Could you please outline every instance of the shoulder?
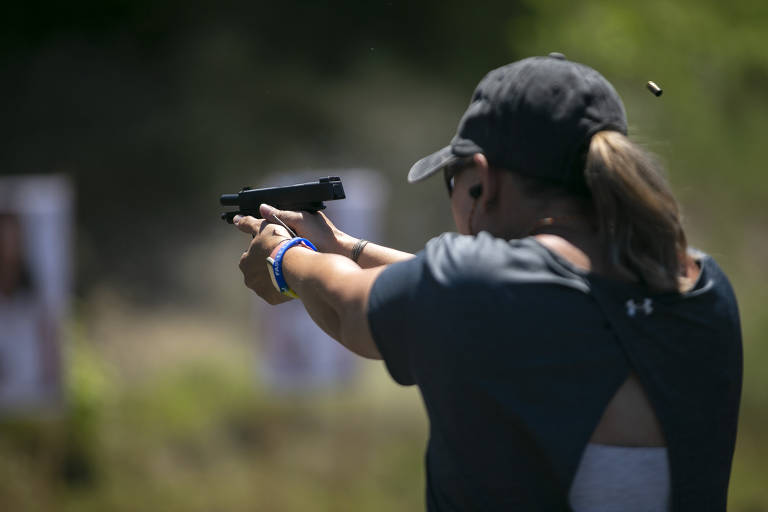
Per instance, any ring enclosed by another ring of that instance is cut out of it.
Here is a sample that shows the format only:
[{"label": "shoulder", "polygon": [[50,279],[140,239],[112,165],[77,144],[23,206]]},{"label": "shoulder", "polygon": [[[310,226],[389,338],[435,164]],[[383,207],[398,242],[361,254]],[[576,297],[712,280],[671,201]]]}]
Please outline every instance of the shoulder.
[{"label": "shoulder", "polygon": [[688,253],[695,263],[699,271],[696,280],[689,289],[679,294],[679,298],[684,299],[684,301],[724,301],[736,303],[736,297],[729,279],[724,271],[712,256],[704,252],[697,249],[689,248]]},{"label": "shoulder", "polygon": [[698,278],[691,289],[681,295],[685,302],[689,303],[694,307],[710,309],[714,317],[729,317],[732,322],[739,324],[739,316],[737,298],[729,279],[724,271],[712,256],[696,249],[689,249],[689,253],[698,265],[700,270]]},{"label": "shoulder", "polygon": [[558,293],[566,289],[589,294],[589,283],[585,277],[533,239],[505,240],[483,232],[475,236],[460,235],[456,233],[445,233],[429,241],[424,249],[411,259],[389,265],[377,278],[372,288],[369,303],[370,310],[379,310],[387,304],[399,311],[429,307],[448,302],[474,300],[498,299],[503,295],[505,301],[526,301],[531,294],[541,295],[544,287]]},{"label": "shoulder", "polygon": [[514,283],[557,283],[586,288],[586,281],[581,274],[558,258],[533,238],[507,240],[495,237],[485,231],[475,236],[467,236],[454,233],[446,233],[429,241],[423,252],[422,259],[427,270],[437,282],[455,284],[466,280],[479,281],[485,285],[495,283],[507,285]]},{"label": "shoulder", "polygon": [[709,286],[710,287],[715,286],[732,291],[730,282],[726,274],[714,257],[707,253],[695,248],[689,248],[688,253],[700,269],[699,277],[693,288],[694,290]]}]

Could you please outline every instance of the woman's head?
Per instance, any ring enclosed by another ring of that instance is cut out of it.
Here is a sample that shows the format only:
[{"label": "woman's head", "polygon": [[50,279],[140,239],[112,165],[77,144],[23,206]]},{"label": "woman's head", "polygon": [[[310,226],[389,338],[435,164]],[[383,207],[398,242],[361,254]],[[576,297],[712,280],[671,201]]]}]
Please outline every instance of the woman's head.
[{"label": "woman's head", "polygon": [[687,247],[679,206],[671,191],[660,165],[654,158],[623,135],[614,131],[601,131],[593,136],[585,155],[581,183],[575,182],[567,186],[519,172],[491,167],[483,154],[477,154],[446,168],[443,172],[449,193],[453,218],[459,232],[471,235],[483,230],[502,237],[518,238],[530,235],[550,222],[592,231],[599,237],[604,259],[608,263],[628,270],[652,289],[659,291],[677,290]]},{"label": "woman's head", "polygon": [[686,248],[678,207],[659,166],[648,154],[629,141],[624,107],[616,91],[604,77],[588,66],[566,60],[560,53],[544,57],[535,57],[512,63],[492,71],[481,81],[450,145],[414,164],[409,173],[409,182],[419,181],[442,170],[451,196],[451,208],[458,231],[470,234],[484,229],[499,236],[514,237],[527,236],[554,219],[569,219],[568,223],[582,230],[589,229],[599,236],[606,261],[627,269],[654,290],[677,289],[676,280]]},{"label": "woman's head", "polygon": [[481,80],[474,92],[469,106],[460,121],[456,134],[448,146],[420,160],[412,166],[408,176],[410,182],[420,181],[462,158],[482,153],[493,167],[516,170],[541,178],[566,183],[579,176],[581,169],[581,156],[591,136],[601,130],[614,130],[627,134],[627,125],[624,107],[616,91],[602,75],[588,66],[567,60],[562,54],[554,54],[544,57],[532,57],[506,65],[491,71]]}]

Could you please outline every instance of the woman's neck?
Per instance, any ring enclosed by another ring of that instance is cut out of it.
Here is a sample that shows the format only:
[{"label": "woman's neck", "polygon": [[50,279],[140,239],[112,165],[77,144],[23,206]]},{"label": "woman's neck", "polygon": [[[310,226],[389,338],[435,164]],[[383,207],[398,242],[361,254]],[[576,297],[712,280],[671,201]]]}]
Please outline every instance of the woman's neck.
[{"label": "woman's neck", "polygon": [[552,228],[544,230],[533,236],[543,245],[563,258],[576,267],[584,271],[627,282],[638,282],[638,277],[626,267],[607,260],[601,239],[596,232],[590,232],[564,229],[553,225]]}]

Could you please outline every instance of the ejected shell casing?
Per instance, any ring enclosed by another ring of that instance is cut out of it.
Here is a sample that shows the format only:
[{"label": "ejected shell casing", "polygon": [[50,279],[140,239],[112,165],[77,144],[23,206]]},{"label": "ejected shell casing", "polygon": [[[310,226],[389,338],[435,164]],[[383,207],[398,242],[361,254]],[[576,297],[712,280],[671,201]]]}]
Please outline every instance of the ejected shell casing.
[{"label": "ejected shell casing", "polygon": [[663,91],[656,83],[652,81],[648,81],[646,85],[649,91],[658,97],[662,95]]}]

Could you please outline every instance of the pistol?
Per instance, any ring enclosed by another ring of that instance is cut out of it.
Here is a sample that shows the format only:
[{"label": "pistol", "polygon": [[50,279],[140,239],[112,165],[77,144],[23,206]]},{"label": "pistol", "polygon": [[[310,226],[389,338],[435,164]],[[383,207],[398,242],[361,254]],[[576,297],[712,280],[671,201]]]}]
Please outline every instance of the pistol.
[{"label": "pistol", "polygon": [[223,212],[220,217],[231,225],[234,215],[249,216],[261,218],[259,211],[260,204],[265,203],[282,210],[317,212],[326,208],[324,201],[344,199],[345,195],[340,177],[323,177],[317,181],[287,186],[256,189],[245,187],[238,193],[221,195],[220,204],[224,206],[236,206],[238,210]]}]

